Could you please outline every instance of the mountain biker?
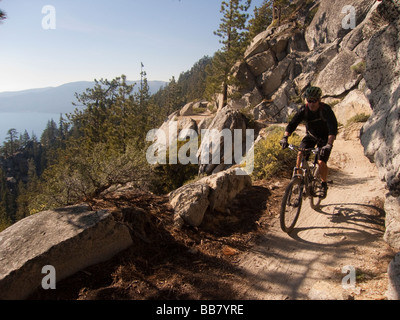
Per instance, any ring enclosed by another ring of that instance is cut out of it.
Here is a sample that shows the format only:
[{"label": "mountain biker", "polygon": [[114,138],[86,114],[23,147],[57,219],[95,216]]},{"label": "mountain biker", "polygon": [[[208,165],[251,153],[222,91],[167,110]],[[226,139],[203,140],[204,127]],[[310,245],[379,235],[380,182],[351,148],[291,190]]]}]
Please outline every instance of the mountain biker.
[{"label": "mountain biker", "polygon": [[[326,198],[328,188],[327,184],[328,168],[327,163],[331,153],[332,148],[338,132],[338,125],[336,117],[330,106],[322,102],[321,103],[322,90],[318,87],[312,86],[306,89],[305,96],[307,103],[301,107],[287,126],[283,137],[280,143],[283,149],[288,148],[288,138],[296,129],[299,124],[304,120],[306,124],[307,133],[300,144],[300,148],[314,148],[316,144],[320,149],[320,157],[318,162],[320,169],[320,174],[322,182],[321,198]],[[303,155],[303,151],[298,153],[296,167],[299,169]]]}]

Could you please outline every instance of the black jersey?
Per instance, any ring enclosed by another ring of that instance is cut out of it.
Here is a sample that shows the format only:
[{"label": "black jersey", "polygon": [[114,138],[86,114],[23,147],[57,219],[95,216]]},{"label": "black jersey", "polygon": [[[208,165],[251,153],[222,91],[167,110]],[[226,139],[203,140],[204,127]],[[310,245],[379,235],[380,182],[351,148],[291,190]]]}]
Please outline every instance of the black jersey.
[{"label": "black jersey", "polygon": [[296,129],[299,124],[304,120],[306,124],[307,132],[314,136],[323,140],[327,140],[329,135],[333,135],[336,136],[338,132],[338,125],[336,117],[330,106],[326,104],[321,102],[318,110],[314,112],[309,109],[307,105],[302,106],[287,126],[286,131],[291,135]]}]

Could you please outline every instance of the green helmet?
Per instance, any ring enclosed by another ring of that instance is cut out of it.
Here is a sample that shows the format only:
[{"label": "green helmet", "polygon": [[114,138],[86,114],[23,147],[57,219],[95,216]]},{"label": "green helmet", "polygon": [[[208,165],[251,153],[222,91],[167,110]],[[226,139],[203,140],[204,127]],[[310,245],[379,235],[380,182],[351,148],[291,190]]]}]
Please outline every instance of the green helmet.
[{"label": "green helmet", "polygon": [[305,98],[307,99],[311,98],[316,99],[320,99],[322,95],[322,91],[319,87],[315,87],[312,86],[308,87],[305,93]]}]

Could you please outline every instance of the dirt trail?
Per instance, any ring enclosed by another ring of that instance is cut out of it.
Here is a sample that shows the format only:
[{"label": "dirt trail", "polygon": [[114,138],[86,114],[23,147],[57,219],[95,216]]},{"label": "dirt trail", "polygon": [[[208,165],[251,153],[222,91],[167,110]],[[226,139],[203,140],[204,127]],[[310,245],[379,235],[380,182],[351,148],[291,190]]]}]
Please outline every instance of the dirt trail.
[{"label": "dirt trail", "polygon": [[343,266],[353,266],[357,271],[356,288],[346,292],[350,297],[356,299],[383,299],[387,281],[386,276],[388,262],[391,256],[390,250],[383,240],[384,220],[381,202],[385,194],[384,185],[379,179],[376,167],[364,156],[362,147],[358,141],[345,141],[339,138],[335,143],[329,165],[331,169],[329,179],[334,181],[329,186],[328,196],[322,203],[321,209],[317,212],[311,209],[308,200],[304,202],[300,217],[295,229],[290,236],[281,231],[278,217],[274,220],[268,232],[261,237],[257,245],[241,257],[239,264],[251,282],[247,287],[241,286],[238,290],[244,292],[242,299],[309,299],[310,288],[323,282],[328,297],[334,299],[342,295],[342,280],[347,274],[342,272]]}]

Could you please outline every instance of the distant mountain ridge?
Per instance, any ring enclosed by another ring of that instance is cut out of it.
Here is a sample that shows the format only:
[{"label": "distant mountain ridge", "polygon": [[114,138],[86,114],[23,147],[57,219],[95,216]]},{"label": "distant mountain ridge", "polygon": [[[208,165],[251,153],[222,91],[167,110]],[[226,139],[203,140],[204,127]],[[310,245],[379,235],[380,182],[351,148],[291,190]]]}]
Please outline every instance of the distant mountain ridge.
[{"label": "distant mountain ridge", "polygon": [[[91,88],[95,85],[95,81],[78,81],[64,84],[60,86],[36,89],[31,89],[20,91],[0,93],[0,112],[24,113],[25,112],[52,113],[69,113],[74,111],[76,107],[71,103],[76,102],[75,93],[81,93],[85,92],[87,88]],[[155,93],[163,86],[168,83],[163,81],[148,81],[151,94]],[[136,90],[139,88],[140,80],[135,81],[127,81],[128,84],[136,83]]]}]

